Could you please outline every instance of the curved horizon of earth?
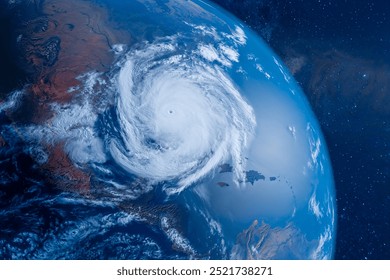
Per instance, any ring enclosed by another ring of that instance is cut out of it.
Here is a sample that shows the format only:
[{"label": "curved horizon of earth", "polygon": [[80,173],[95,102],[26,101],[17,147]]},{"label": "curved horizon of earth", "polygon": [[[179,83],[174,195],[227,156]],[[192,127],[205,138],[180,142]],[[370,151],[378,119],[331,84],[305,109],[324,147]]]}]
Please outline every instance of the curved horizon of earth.
[{"label": "curved horizon of earth", "polygon": [[29,78],[23,85],[0,95],[0,162],[2,169],[0,185],[1,224],[0,231],[0,256],[4,259],[329,259],[333,257],[336,225],[333,176],[325,142],[316,119],[306,99],[286,68],[264,42],[240,21],[210,3],[202,1],[82,1],[78,0],[64,1],[48,0],[29,3],[9,2],[7,8],[9,15],[16,11],[26,16],[14,31],[19,62]]}]

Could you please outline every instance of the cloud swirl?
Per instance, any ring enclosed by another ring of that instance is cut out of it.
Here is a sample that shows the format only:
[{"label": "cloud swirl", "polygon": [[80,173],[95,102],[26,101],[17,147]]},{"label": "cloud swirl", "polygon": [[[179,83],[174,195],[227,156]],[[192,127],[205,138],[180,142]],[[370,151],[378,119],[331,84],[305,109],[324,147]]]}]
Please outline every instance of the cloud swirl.
[{"label": "cloud swirl", "polygon": [[114,79],[117,92],[116,111],[119,126],[117,136],[110,140],[109,150],[113,159],[123,168],[129,172],[154,181],[177,180],[177,187],[173,192],[179,191],[207,175],[223,162],[232,161],[237,183],[243,181],[243,153],[254,131],[256,121],[252,107],[246,102],[221,65],[212,62],[204,56],[204,52],[179,48],[172,37],[170,42],[161,42],[149,44],[127,54],[119,63],[119,69]]}]

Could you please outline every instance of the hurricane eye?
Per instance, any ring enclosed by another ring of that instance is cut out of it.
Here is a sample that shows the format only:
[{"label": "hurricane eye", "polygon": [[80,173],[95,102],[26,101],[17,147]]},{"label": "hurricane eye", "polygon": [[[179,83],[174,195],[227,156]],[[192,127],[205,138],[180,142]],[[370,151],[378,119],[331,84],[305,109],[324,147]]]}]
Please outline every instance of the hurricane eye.
[{"label": "hurricane eye", "polygon": [[[117,108],[119,139],[112,141],[111,152],[112,156],[121,167],[130,173],[155,182],[171,180],[178,182],[177,190],[181,190],[209,174],[225,161],[232,161],[237,182],[243,181],[243,152],[247,146],[247,141],[253,133],[256,122],[252,107],[245,101],[225,70],[206,60],[202,53],[187,55],[187,50],[174,42],[180,38],[176,38],[168,43],[152,43],[139,50],[128,53],[122,63],[117,80]],[[143,81],[138,83],[133,81]]]}]

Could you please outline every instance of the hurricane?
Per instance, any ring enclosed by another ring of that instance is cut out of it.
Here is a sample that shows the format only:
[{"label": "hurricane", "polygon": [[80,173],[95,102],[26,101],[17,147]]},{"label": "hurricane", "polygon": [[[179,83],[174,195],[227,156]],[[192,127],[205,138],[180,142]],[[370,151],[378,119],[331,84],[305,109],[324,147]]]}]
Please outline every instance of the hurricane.
[{"label": "hurricane", "polygon": [[108,141],[110,154],[121,167],[131,173],[154,182],[169,181],[177,181],[177,186],[169,191],[179,191],[210,173],[219,165],[228,161],[233,162],[235,179],[237,183],[244,181],[243,152],[249,143],[256,124],[253,108],[246,102],[223,68],[223,66],[212,64],[199,52],[178,47],[173,38],[170,42],[157,42],[127,53],[117,64],[118,69],[113,78],[116,97],[117,136]]},{"label": "hurricane", "polygon": [[[0,259],[331,259],[333,257],[336,228],[334,185],[330,161],[320,127],[303,93],[287,69],[266,43],[243,23],[210,2],[196,0],[138,1],[61,1],[40,1],[36,15],[29,15],[12,34],[18,35],[15,47],[15,60],[32,73],[20,86],[0,95],[0,223]],[[21,0],[13,4],[27,10],[33,10]]]},{"label": "hurricane", "polygon": [[[115,54],[115,59],[110,70],[104,73],[94,71],[85,73],[79,77],[81,86],[68,89],[72,93],[79,92],[78,96],[69,104],[52,103],[51,107],[55,116],[43,125],[26,127],[25,138],[39,146],[43,143],[50,145],[63,144],[65,151],[76,167],[89,172],[92,168],[97,180],[117,188],[127,188],[127,195],[134,196],[134,188],[128,187],[128,182],[136,178],[144,181],[142,189],[146,192],[161,182],[166,194],[176,194],[207,176],[212,176],[218,167],[227,163],[231,165],[235,184],[239,187],[245,180],[245,154],[253,139],[256,123],[255,111],[240,92],[239,88],[232,80],[229,72],[233,63],[239,56],[234,48],[243,43],[242,35],[226,37],[232,45],[224,43],[216,46],[199,42],[192,38],[183,38],[179,35],[162,37],[150,42],[145,41],[132,45],[114,45],[112,50]],[[120,169],[129,180],[118,180],[114,175]],[[190,44],[184,44],[179,42],[194,41]]]}]

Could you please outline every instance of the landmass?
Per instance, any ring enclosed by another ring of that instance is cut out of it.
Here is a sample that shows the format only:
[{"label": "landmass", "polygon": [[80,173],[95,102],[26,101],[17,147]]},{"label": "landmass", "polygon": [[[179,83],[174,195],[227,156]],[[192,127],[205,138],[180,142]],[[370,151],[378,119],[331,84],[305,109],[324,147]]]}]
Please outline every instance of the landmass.
[{"label": "landmass", "polygon": [[[129,34],[116,28],[115,24],[109,20],[109,15],[105,8],[91,2],[76,0],[63,1],[55,0],[34,1],[38,10],[37,17],[25,23],[19,31],[18,46],[24,57],[21,62],[30,73],[33,81],[31,86],[26,89],[27,95],[25,102],[27,108],[21,108],[13,116],[14,121],[19,121],[29,117],[28,122],[39,124],[46,122],[53,116],[50,103],[68,103],[80,93],[76,90],[72,91],[68,90],[80,86],[78,77],[87,72],[104,72],[109,70],[115,57],[111,47],[115,44],[131,42]],[[83,193],[87,192],[90,182],[88,173],[73,166],[61,143],[46,147],[49,155],[48,162],[42,166],[43,172],[48,174],[50,179],[55,185],[65,189],[77,189]]]}]

